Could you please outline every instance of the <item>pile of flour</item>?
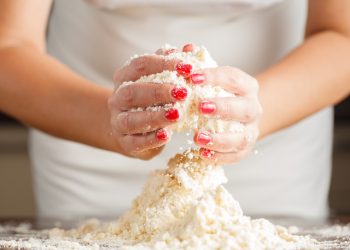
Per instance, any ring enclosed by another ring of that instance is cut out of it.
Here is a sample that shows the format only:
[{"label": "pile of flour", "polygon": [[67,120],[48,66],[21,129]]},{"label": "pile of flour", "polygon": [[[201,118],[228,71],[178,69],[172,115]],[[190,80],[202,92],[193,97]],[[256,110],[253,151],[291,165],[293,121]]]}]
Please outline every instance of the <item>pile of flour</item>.
[{"label": "pile of flour", "polygon": [[172,249],[234,249],[238,250],[243,249],[317,249],[314,241],[310,237],[291,235],[285,227],[275,226],[265,219],[259,219],[253,220],[243,214],[239,204],[222,185],[227,181],[222,167],[205,163],[199,156],[198,151],[189,150],[182,154],[178,154],[170,160],[166,169],[162,170],[157,170],[151,174],[141,194],[134,201],[131,209],[124,214],[117,222],[102,225],[97,221],[91,221],[80,228],[68,231],[55,230],[51,232],[51,236],[71,237],[86,241],[112,239],[121,242],[121,249],[157,249],[161,250]]}]

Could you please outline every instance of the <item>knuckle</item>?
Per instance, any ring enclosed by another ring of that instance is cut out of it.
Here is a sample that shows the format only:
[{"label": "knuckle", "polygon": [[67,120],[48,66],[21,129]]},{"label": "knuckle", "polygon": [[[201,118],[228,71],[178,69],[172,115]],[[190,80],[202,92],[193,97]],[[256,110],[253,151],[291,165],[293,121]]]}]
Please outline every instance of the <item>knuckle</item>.
[{"label": "knuckle", "polygon": [[165,50],[162,48],[160,48],[156,50],[155,53],[157,55],[164,55],[165,54]]},{"label": "knuckle", "polygon": [[119,114],[118,114],[117,118],[116,127],[121,133],[129,133],[127,132],[131,130],[130,114],[127,112],[123,112]]},{"label": "knuckle", "polygon": [[177,64],[181,62],[181,60],[177,59],[169,59],[171,60],[163,58],[161,59],[162,69],[165,70],[174,70]]},{"label": "knuckle", "polygon": [[113,110],[117,105],[116,104],[116,100],[114,94],[108,98],[107,103],[109,110]]},{"label": "knuckle", "polygon": [[256,103],[252,101],[248,101],[245,107],[244,118],[245,121],[251,121],[256,119],[258,114]]},{"label": "knuckle", "polygon": [[151,129],[154,124],[155,120],[154,122],[154,112],[150,111],[146,112],[146,114],[144,126],[145,130],[147,130]]},{"label": "knuckle", "polygon": [[233,111],[230,104],[227,102],[225,102],[222,106],[222,118],[225,119],[229,119],[230,116],[232,116]]},{"label": "knuckle", "polygon": [[112,135],[119,135],[120,133],[119,128],[117,124],[117,116],[112,114],[110,119],[110,123],[112,132]]},{"label": "knuckle", "polygon": [[128,135],[124,137],[124,139],[122,143],[124,150],[132,155],[136,156],[136,155],[140,150],[136,143],[136,138],[134,136]]},{"label": "knuckle", "polygon": [[226,100],[222,98],[216,98],[210,99],[212,98],[208,98],[204,100],[214,103],[216,108],[212,114],[212,117],[217,119],[230,120],[232,116],[232,110],[230,100]]},{"label": "knuckle", "polygon": [[141,73],[139,74],[144,74],[142,73],[146,72],[147,65],[149,60],[148,57],[144,56],[140,56],[142,57],[134,58],[136,59],[132,60],[131,65],[134,69],[135,71]]},{"label": "knuckle", "polygon": [[134,136],[128,136],[130,137],[129,141],[130,139],[130,143],[133,149],[132,150],[132,151],[136,152],[140,152],[144,149],[140,146],[140,141],[139,141],[140,139],[138,137]]},{"label": "knuckle", "polygon": [[160,101],[164,100],[165,96],[165,94],[163,90],[165,88],[162,88],[162,86],[157,86],[153,88],[153,97],[155,102],[158,103]]},{"label": "knuckle", "polygon": [[133,87],[129,84],[128,85],[124,85],[119,88],[117,92],[118,97],[117,98],[118,101],[120,106],[123,108],[127,108],[132,107],[132,106],[134,99],[135,94],[134,91]]},{"label": "knuckle", "polygon": [[247,148],[249,146],[250,142],[250,138],[249,134],[246,133],[242,138],[239,144],[239,150],[243,150]]},{"label": "knuckle", "polygon": [[131,135],[127,135],[123,137],[125,138],[124,139],[123,143],[125,150],[126,150],[132,154],[137,154],[137,153],[142,151],[142,149],[139,145],[139,138],[135,136]]}]

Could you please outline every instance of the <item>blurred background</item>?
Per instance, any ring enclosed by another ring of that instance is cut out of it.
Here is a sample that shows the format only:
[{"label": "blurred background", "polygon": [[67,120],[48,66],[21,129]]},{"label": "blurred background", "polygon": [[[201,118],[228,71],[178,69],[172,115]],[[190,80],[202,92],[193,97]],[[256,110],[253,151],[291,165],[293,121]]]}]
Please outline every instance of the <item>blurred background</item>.
[{"label": "blurred background", "polygon": [[[30,164],[27,152],[27,129],[16,121],[0,113],[0,218],[24,218],[33,217],[35,213],[34,199],[32,190],[31,173]],[[332,180],[329,195],[329,203],[333,213],[339,215],[350,214],[350,119],[350,97],[335,108],[334,148],[333,153],[333,163]]]}]

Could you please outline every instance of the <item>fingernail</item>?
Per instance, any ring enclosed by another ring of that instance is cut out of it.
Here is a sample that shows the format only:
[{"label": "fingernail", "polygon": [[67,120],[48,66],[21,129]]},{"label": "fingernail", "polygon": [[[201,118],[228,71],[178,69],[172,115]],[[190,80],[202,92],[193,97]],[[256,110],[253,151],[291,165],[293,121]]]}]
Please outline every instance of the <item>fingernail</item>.
[{"label": "fingernail", "polygon": [[195,73],[190,75],[190,79],[193,84],[202,84],[205,80],[205,75],[201,73]]},{"label": "fingernail", "polygon": [[164,54],[165,52],[165,55],[168,55],[174,53],[178,51],[176,48],[170,48],[172,49],[165,50]]},{"label": "fingernail", "polygon": [[179,116],[179,112],[178,109],[174,108],[169,109],[168,111],[166,111],[165,115],[166,119],[171,120],[169,121],[174,121],[178,120]]},{"label": "fingernail", "polygon": [[188,44],[184,45],[182,51],[185,52],[192,52],[193,50],[194,45],[190,43],[191,44]]},{"label": "fingernail", "polygon": [[216,110],[216,105],[215,103],[211,101],[205,100],[200,103],[200,107],[199,108],[201,113],[206,114],[211,114],[215,112]]},{"label": "fingernail", "polygon": [[183,75],[181,76],[187,77],[191,74],[192,70],[192,66],[193,65],[189,64],[178,63],[175,68],[178,74]]},{"label": "fingernail", "polygon": [[205,148],[201,148],[200,150],[200,154],[201,156],[209,159],[213,157],[215,154],[215,152],[211,150]]},{"label": "fingernail", "polygon": [[159,140],[163,141],[167,140],[169,136],[168,132],[164,129],[159,129],[156,133],[156,138]]},{"label": "fingernail", "polygon": [[176,87],[171,90],[171,95],[176,99],[180,101],[185,100],[187,96],[187,89],[184,87]]},{"label": "fingernail", "polygon": [[199,132],[197,135],[196,141],[200,144],[205,145],[207,145],[212,142],[212,139],[208,132]]}]

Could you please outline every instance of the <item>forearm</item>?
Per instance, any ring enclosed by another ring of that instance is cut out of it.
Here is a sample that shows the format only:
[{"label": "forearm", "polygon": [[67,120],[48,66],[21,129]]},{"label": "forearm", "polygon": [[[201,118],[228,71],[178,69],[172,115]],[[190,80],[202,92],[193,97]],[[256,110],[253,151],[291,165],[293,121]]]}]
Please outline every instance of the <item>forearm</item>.
[{"label": "forearm", "polygon": [[64,66],[46,54],[26,46],[14,46],[0,50],[0,110],[16,118],[26,124],[56,136],[101,148],[119,152],[120,148],[110,135],[110,116],[107,104],[107,98],[111,95],[111,90],[95,85],[74,73]]},{"label": "forearm", "polygon": [[350,39],[335,32],[321,32],[310,37],[299,47],[275,65],[258,75],[257,78],[260,84],[260,100],[264,111],[260,123],[260,138],[293,124],[327,106],[332,105],[340,101],[348,95],[350,90]]}]

